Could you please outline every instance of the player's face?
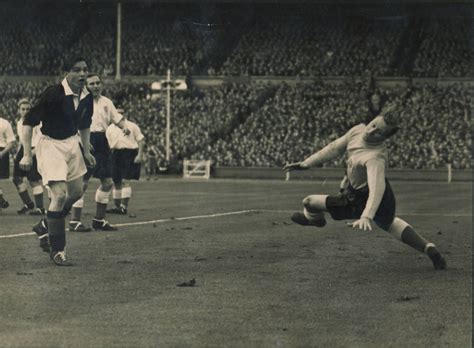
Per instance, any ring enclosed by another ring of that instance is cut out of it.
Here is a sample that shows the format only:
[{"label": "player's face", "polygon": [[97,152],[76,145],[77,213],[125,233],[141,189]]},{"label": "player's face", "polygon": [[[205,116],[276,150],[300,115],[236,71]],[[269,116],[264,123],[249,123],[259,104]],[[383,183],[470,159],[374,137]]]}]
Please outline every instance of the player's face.
[{"label": "player's face", "polygon": [[71,88],[76,89],[82,89],[86,81],[86,77],[88,73],[88,67],[86,62],[84,61],[79,61],[74,64],[69,71],[66,78]]},{"label": "player's face", "polygon": [[382,142],[387,139],[386,134],[388,127],[384,120],[382,116],[378,116],[372,120],[366,127],[364,135],[364,140],[368,143],[378,143]]},{"label": "player's face", "polygon": [[24,104],[20,104],[19,109],[19,114],[22,119],[30,110],[31,108],[31,105],[28,103],[22,103]]},{"label": "player's face", "polygon": [[101,95],[102,90],[102,86],[100,78],[97,76],[92,76],[88,78],[87,77],[86,85],[89,90],[90,90],[94,97],[97,97]]}]

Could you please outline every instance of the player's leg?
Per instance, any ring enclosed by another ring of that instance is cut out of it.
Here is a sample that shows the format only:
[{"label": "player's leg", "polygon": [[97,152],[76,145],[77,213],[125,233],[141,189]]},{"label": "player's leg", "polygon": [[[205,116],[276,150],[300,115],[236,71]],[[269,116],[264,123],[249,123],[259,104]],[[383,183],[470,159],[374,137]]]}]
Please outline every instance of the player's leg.
[{"label": "player's leg", "polygon": [[[9,155],[7,154],[1,158],[0,159],[0,183],[2,179],[8,179],[10,175],[9,160]],[[0,210],[5,209],[9,207],[9,203],[8,202],[4,197],[4,193],[0,185]],[[4,149],[3,147],[0,147],[0,151]]]},{"label": "player's leg", "polygon": [[51,245],[51,250],[50,255],[55,264],[61,266],[71,266],[72,264],[67,260],[65,252],[66,241],[65,230],[65,218],[73,204],[76,201],[82,196],[82,182],[83,184],[82,176],[81,176],[66,182],[62,181],[57,181],[49,182],[49,186],[51,190],[51,200],[47,214],[47,225],[50,247]]},{"label": "player's leg", "polygon": [[114,176],[112,179],[113,181],[113,185],[112,194],[114,202],[114,207],[110,209],[107,210],[107,213],[124,215],[127,212],[123,210],[121,205],[122,201],[122,181],[121,179]]},{"label": "player's leg", "polygon": [[118,229],[113,226],[107,221],[105,219],[107,209],[107,205],[109,201],[110,192],[113,186],[111,177],[107,177],[105,178],[101,178],[101,184],[97,190],[95,195],[96,207],[96,214],[92,222],[92,226],[95,230],[114,231]]},{"label": "player's leg", "polygon": [[426,240],[423,236],[419,234],[405,221],[395,216],[396,204],[394,195],[390,184],[387,179],[385,191],[378,209],[374,217],[374,220],[377,225],[384,230],[389,232],[399,240],[417,250],[428,255],[432,261],[436,270],[446,269],[446,262],[437,249],[434,244]]},{"label": "player's leg", "polygon": [[97,188],[95,197],[96,207],[96,212],[95,219],[103,219],[105,218],[107,206],[109,202],[109,198],[111,190],[113,185],[111,176],[106,178],[101,178],[101,185]]},{"label": "player's leg", "polygon": [[51,248],[50,256],[56,265],[65,266],[69,266],[72,264],[66,260],[65,253],[66,240],[65,233],[65,217],[64,210],[67,199],[67,193],[68,187],[65,181],[50,181],[49,185],[51,192],[51,201],[48,208],[47,217],[47,225],[49,241]]},{"label": "player's leg", "polygon": [[36,154],[33,157],[33,162],[32,167],[27,174],[27,178],[32,188],[32,191],[36,207],[33,211],[30,212],[30,215],[45,215],[44,198],[44,192],[42,182],[42,177],[39,172],[38,169],[37,157]]},{"label": "player's leg", "polygon": [[123,180],[122,183],[122,191],[121,208],[123,212],[123,214],[127,214],[129,202],[132,195],[132,189],[129,180]]},{"label": "player's leg", "polygon": [[21,215],[25,214],[29,211],[33,210],[35,206],[33,201],[32,201],[28,192],[28,186],[23,177],[18,175],[14,175],[12,181],[16,188],[19,196],[23,204],[21,208],[16,212]]},{"label": "player's leg", "polygon": [[105,133],[91,133],[91,143],[94,147],[94,152],[93,154],[96,160],[96,165],[93,171],[93,176],[99,179],[101,183],[95,193],[96,211],[95,216],[92,221],[92,228],[96,230],[101,230],[110,231],[117,230],[117,228],[112,226],[109,222],[105,220],[105,217],[109,200],[110,192],[112,189],[112,154],[105,136]]},{"label": "player's leg", "polygon": [[138,154],[138,149],[133,149],[131,150],[126,150],[126,162],[128,162],[126,169],[123,173],[122,184],[122,199],[121,204],[122,214],[127,214],[130,199],[132,195],[131,180],[139,180],[141,172],[141,163],[134,163],[134,160]]},{"label": "player's leg", "polygon": [[69,230],[73,232],[89,232],[93,230],[89,227],[85,226],[81,221],[82,216],[82,212],[84,205],[84,194],[88,187],[89,181],[91,176],[91,172],[89,169],[85,176],[84,174],[82,185],[82,189],[83,193],[81,197],[72,205],[71,213],[71,217],[69,223]]},{"label": "player's leg", "polygon": [[112,152],[111,161],[112,176],[113,186],[113,191],[112,193],[114,201],[114,207],[107,211],[110,213],[117,214],[124,214],[121,207],[122,193],[122,172],[123,168],[128,164],[123,162],[123,150],[115,150]]},{"label": "player's leg", "polygon": [[121,182],[117,182],[119,183],[114,182],[113,190],[112,193],[114,202],[114,206],[117,208],[120,208],[121,203],[122,199],[122,184]]},{"label": "player's leg", "polygon": [[429,256],[432,262],[435,269],[440,270],[446,269],[446,262],[444,258],[438,250],[435,245],[427,240],[421,235],[414,230],[412,226],[405,221],[397,217],[395,217],[390,227],[386,230],[394,236],[399,240],[420,252],[424,253]]},{"label": "player's leg", "polygon": [[326,225],[326,221],[325,219],[324,212],[328,210],[326,204],[326,202],[328,195],[311,195],[304,198],[303,203],[303,213],[298,212],[293,214],[291,220],[301,225],[308,226],[313,226],[322,227]]},{"label": "player's leg", "polygon": [[45,213],[44,200],[44,190],[41,181],[30,181],[30,186],[32,187],[32,191],[36,208],[32,211],[31,210],[30,215],[44,215]]},{"label": "player's leg", "polygon": [[2,188],[0,186],[0,212],[1,210],[1,209],[5,209],[9,207],[9,203],[4,197],[4,193]]}]

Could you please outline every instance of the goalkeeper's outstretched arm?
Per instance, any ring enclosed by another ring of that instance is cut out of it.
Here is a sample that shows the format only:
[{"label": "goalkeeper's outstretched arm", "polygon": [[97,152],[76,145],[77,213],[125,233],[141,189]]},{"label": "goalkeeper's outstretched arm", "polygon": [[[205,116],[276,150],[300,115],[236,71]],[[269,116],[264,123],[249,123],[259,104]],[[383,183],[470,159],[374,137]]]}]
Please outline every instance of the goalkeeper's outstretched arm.
[{"label": "goalkeeper's outstretched arm", "polygon": [[311,167],[320,167],[325,163],[341,155],[345,152],[348,143],[348,139],[347,134],[341,137],[330,143],[322,149],[318,151],[301,162],[290,163],[285,165],[282,169],[287,172],[294,170],[301,170],[308,169]]}]

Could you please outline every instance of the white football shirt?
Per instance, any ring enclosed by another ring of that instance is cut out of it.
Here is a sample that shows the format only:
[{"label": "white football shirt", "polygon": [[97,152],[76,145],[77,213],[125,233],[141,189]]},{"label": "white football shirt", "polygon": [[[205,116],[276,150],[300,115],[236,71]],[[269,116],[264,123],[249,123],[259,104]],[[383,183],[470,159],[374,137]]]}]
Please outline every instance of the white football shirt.
[{"label": "white football shirt", "polygon": [[10,123],[6,120],[2,118],[0,118],[0,147],[6,147],[7,144],[16,140],[13,130]]},{"label": "white football shirt", "polygon": [[112,124],[116,124],[120,122],[123,116],[118,112],[113,103],[110,99],[104,96],[100,96],[98,99],[94,98],[94,108],[90,130],[92,132],[106,132],[107,128]]}]

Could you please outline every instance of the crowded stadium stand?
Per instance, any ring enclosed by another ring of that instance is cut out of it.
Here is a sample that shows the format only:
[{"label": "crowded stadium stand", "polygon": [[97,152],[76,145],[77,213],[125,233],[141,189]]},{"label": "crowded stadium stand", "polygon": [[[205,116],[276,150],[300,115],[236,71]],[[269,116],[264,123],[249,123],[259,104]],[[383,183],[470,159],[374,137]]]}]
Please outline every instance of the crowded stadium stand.
[{"label": "crowded stadium stand", "polygon": [[[117,12],[114,3],[56,3],[50,7],[37,4],[24,9],[11,4],[3,4],[0,16],[0,41],[2,116],[12,121],[16,116],[16,101],[23,97],[35,98],[49,82],[60,78],[62,62],[66,56],[81,55],[88,58],[93,71],[99,72],[106,82],[106,94],[124,109],[130,119],[141,125],[148,146],[158,149],[158,157],[163,158],[165,143],[165,97],[150,97],[149,83],[162,79],[168,69],[188,82],[188,90],[172,92],[172,118],[171,163],[182,163],[183,159],[211,159],[214,166],[281,166],[289,160],[302,158],[354,125],[367,119],[368,108],[366,95],[374,91],[401,105],[402,128],[396,139],[390,141],[390,168],[432,169],[445,167],[448,162],[456,169],[471,169],[470,104],[472,69],[469,37],[470,19],[463,17],[462,8],[453,16],[439,17],[440,10],[421,14],[407,5],[398,13],[378,13],[377,9],[350,11],[339,5],[287,5],[282,6],[221,4],[205,11],[198,5],[184,6],[154,3],[124,3],[123,8],[120,66],[117,72],[116,32]],[[200,79],[217,82],[213,88],[200,88],[196,82]],[[383,80],[402,79],[403,83],[383,86]],[[66,25],[71,13],[80,13],[72,25]],[[330,166],[343,166],[344,159],[339,159]],[[443,78],[446,84],[437,84],[437,78]],[[329,82],[330,78],[337,78],[337,84]]]}]

